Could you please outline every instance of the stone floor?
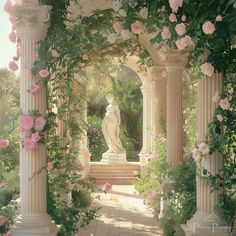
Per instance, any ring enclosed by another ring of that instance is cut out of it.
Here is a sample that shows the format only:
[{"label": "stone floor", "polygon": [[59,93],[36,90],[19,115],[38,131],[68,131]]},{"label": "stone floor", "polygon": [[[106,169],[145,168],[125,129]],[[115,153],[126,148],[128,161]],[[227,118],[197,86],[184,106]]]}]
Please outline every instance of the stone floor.
[{"label": "stone floor", "polygon": [[160,236],[162,235],[161,231],[158,226],[158,224],[153,217],[151,211],[143,204],[143,200],[137,194],[133,186],[129,185],[116,185],[111,187],[113,189],[106,194],[104,193],[99,194],[101,195],[100,200],[95,200],[95,204],[101,206],[101,217],[93,222],[84,230],[80,232],[77,236]]}]

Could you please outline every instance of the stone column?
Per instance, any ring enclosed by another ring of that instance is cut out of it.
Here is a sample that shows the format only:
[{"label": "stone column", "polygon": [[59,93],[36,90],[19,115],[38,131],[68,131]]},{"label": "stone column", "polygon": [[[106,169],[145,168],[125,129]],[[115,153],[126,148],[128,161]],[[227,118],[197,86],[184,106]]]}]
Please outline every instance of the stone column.
[{"label": "stone column", "polygon": [[[228,228],[224,226],[219,217],[214,213],[214,209],[216,202],[218,193],[217,191],[211,192],[211,187],[209,181],[203,179],[197,176],[197,211],[193,217],[186,223],[188,224],[182,226],[187,236],[206,236],[210,235],[219,236],[224,236],[228,235]],[[198,83],[197,112],[197,121],[198,143],[200,143],[205,140],[206,136],[208,133],[208,125],[212,119],[212,116],[216,108],[217,104],[212,102],[212,98],[216,92],[222,92],[222,74],[215,73],[211,78],[204,78],[200,79]],[[202,159],[200,163],[197,164],[199,169],[206,168],[212,175],[217,174],[219,170],[223,167],[223,157],[220,153],[216,152]]]},{"label": "stone column", "polygon": [[182,103],[182,97],[183,93],[182,88],[182,74],[185,67],[185,58],[177,52],[173,50],[165,52],[165,64],[167,72],[167,162],[171,165],[175,165],[179,163],[183,158],[183,124]]},{"label": "stone column", "polygon": [[150,73],[142,73],[144,74],[140,76],[142,80],[143,84],[141,88],[143,96],[143,147],[139,155],[140,157],[140,162],[141,166],[143,166],[147,164],[147,160],[148,158],[152,158],[155,154],[155,113],[156,109],[155,104],[155,81],[152,80]]},{"label": "stone column", "polygon": [[[26,150],[21,147],[20,152],[20,191],[21,207],[20,214],[17,218],[12,230],[14,236],[29,236],[36,235],[52,236],[56,235],[57,231],[55,224],[51,222],[51,220],[47,212],[47,201],[46,197],[47,193],[46,180],[46,171],[44,167],[46,166],[46,149],[45,145],[41,144],[36,149],[30,150]],[[46,36],[49,25],[49,19],[50,7],[45,5],[39,5],[37,1],[32,1],[23,1],[21,5],[14,6],[9,12],[17,19],[16,24],[17,32],[20,38],[21,58],[20,94],[20,107],[23,113],[26,114],[33,110],[38,110],[42,116],[46,116],[46,88],[42,87],[39,93],[35,95],[28,93],[27,89],[30,84],[38,80],[38,76],[34,76],[31,78],[26,78],[26,71],[31,69],[35,59],[34,56],[37,50],[37,43],[45,38]]]}]

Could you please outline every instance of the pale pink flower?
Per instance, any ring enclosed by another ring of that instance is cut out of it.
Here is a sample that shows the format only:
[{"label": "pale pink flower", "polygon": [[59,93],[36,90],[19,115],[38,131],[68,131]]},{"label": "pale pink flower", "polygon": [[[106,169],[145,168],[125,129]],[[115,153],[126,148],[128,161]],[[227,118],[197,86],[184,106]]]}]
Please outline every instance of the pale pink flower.
[{"label": "pale pink flower", "polygon": [[31,136],[31,140],[36,143],[40,141],[41,137],[38,133],[33,133]]},{"label": "pale pink flower", "polygon": [[194,148],[192,151],[192,156],[195,161],[196,162],[200,162],[201,160],[201,154],[197,148]]},{"label": "pale pink flower", "polygon": [[176,33],[180,36],[184,35],[186,32],[186,25],[183,23],[179,23],[181,24],[177,24],[175,27]]},{"label": "pale pink flower", "polygon": [[181,19],[183,19],[181,20],[185,22],[186,20],[186,16],[184,14]]},{"label": "pale pink flower", "polygon": [[39,71],[39,74],[41,78],[45,78],[49,76],[49,73],[47,69],[43,69]]},{"label": "pale pink flower", "polygon": [[21,55],[20,48],[18,46],[16,49],[16,56],[19,58]]},{"label": "pale pink flower", "polygon": [[139,15],[141,18],[146,19],[148,18],[148,8],[145,7],[141,9],[139,13]]},{"label": "pale pink flower", "polygon": [[190,36],[186,35],[186,36],[178,40],[177,39],[175,43],[179,51],[180,50],[184,50],[187,46],[191,46],[193,44],[192,40]]},{"label": "pale pink flower", "polygon": [[179,7],[182,7],[183,1],[184,0],[169,0],[169,2],[170,8],[171,8],[173,12],[177,12]]},{"label": "pale pink flower", "polygon": [[52,49],[51,52],[52,57],[57,58],[61,57],[60,56],[60,54],[56,51],[58,50]]},{"label": "pale pink flower", "polygon": [[220,108],[223,110],[229,110],[230,108],[230,102],[229,102],[227,97],[225,97],[225,98],[220,100],[219,103]]},{"label": "pale pink flower", "polygon": [[203,142],[199,144],[198,149],[203,155],[205,155],[209,154],[209,146],[204,142]]},{"label": "pale pink flower", "polygon": [[42,131],[43,130],[45,125],[46,125],[46,119],[45,119],[41,116],[37,117],[35,120],[34,129],[37,131]]},{"label": "pale pink flower", "polygon": [[26,70],[25,75],[26,77],[30,79],[30,77],[31,79],[33,75],[31,70]]},{"label": "pale pink flower", "polygon": [[122,29],[122,26],[120,22],[116,22],[113,24],[113,28],[116,33],[120,33]]},{"label": "pale pink flower", "polygon": [[214,33],[215,29],[215,27],[213,23],[209,21],[207,21],[202,25],[202,29],[205,34],[210,35]]},{"label": "pale pink flower", "polygon": [[221,22],[223,19],[224,18],[220,15],[218,15],[215,20],[217,21],[215,22]]},{"label": "pale pink flower", "polygon": [[54,164],[52,162],[48,162],[47,167],[48,172],[49,171],[53,169],[54,168]]},{"label": "pale pink flower", "polygon": [[126,11],[124,9],[120,9],[119,12],[119,13],[122,17],[126,17],[127,15]]},{"label": "pale pink flower", "polygon": [[6,0],[5,4],[4,5],[4,11],[8,12],[13,5],[13,4],[12,0]]},{"label": "pale pink flower", "polygon": [[126,30],[122,29],[121,33],[121,37],[123,40],[127,40],[131,38],[132,38],[132,33],[128,30]]},{"label": "pale pink flower", "polygon": [[221,114],[217,114],[219,115],[216,115],[217,119],[221,122],[222,122],[224,118],[223,117]]},{"label": "pale pink flower", "polygon": [[4,236],[13,236],[13,233],[9,231],[10,232],[6,232],[8,233]]},{"label": "pale pink flower", "polygon": [[23,115],[20,120],[21,129],[22,127],[24,130],[28,130],[27,131],[32,129],[34,125],[34,118],[32,116],[28,115]]},{"label": "pale pink flower", "polygon": [[17,69],[18,71],[18,64],[17,66],[16,62],[12,61],[8,64],[9,69],[15,72]]},{"label": "pale pink flower", "polygon": [[6,148],[9,144],[9,140],[5,139],[0,139],[0,148]]},{"label": "pale pink flower", "polygon": [[138,21],[137,21],[131,24],[131,29],[134,34],[140,34],[144,33],[145,29],[144,25],[142,25],[144,24]]},{"label": "pale pink flower", "polygon": [[9,35],[9,39],[11,42],[15,44],[17,39],[17,35],[15,31],[12,31]]},{"label": "pale pink flower", "polygon": [[169,16],[169,20],[172,22],[178,21],[177,20],[176,15],[173,13],[172,12]]},{"label": "pale pink flower", "polygon": [[214,96],[212,98],[212,102],[217,103],[219,102],[220,98],[219,92],[216,92]]},{"label": "pale pink flower", "polygon": [[168,28],[167,27],[163,28],[163,29],[161,33],[161,36],[163,40],[168,39],[169,39],[171,38],[171,34]]},{"label": "pale pink flower", "polygon": [[26,138],[26,139],[22,141],[23,148],[25,148],[27,150],[31,150],[36,148],[37,147],[37,143],[36,143],[30,138]]},{"label": "pale pink flower", "polygon": [[0,216],[0,226],[4,225],[6,222],[6,217],[5,217],[1,215]]},{"label": "pale pink flower", "polygon": [[104,192],[108,192],[110,189],[111,191],[112,185],[109,183],[105,183],[102,188],[102,189]]},{"label": "pale pink flower", "polygon": [[202,64],[200,68],[202,73],[205,75],[209,76],[210,77],[213,75],[214,71],[214,67],[209,63],[205,63],[203,64]]}]

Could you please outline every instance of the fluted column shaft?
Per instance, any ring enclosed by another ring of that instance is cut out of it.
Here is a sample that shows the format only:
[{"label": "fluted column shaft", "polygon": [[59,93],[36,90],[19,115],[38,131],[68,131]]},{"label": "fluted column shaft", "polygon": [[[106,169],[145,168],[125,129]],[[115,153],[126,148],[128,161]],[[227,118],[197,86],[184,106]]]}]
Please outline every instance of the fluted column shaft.
[{"label": "fluted column shaft", "polygon": [[180,65],[180,66],[167,65],[166,67],[168,75],[167,80],[167,162],[172,165],[176,165],[182,160],[183,156],[183,124],[182,103],[182,96],[183,92],[182,79],[182,74],[184,67]]}]

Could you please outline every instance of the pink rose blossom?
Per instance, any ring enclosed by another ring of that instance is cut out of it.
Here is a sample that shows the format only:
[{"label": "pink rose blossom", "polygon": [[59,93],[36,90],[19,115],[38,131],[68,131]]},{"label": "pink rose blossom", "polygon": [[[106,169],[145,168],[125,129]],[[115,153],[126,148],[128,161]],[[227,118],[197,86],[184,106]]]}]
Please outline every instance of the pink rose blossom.
[{"label": "pink rose blossom", "polygon": [[60,56],[60,54],[56,51],[58,50],[52,49],[51,52],[52,57],[57,58],[61,57]]},{"label": "pink rose blossom", "polygon": [[13,4],[12,0],[6,0],[5,4],[4,5],[4,11],[8,12],[13,5]]},{"label": "pink rose blossom", "polygon": [[209,63],[205,63],[203,64],[202,64],[200,68],[202,73],[205,75],[209,76],[210,77],[213,75],[214,71],[214,67]]},{"label": "pink rose blossom", "polygon": [[221,122],[222,122],[224,118],[223,117],[221,114],[217,114],[219,115],[216,115],[217,119]]},{"label": "pink rose blossom", "polygon": [[4,225],[6,222],[6,217],[0,215],[0,226]]},{"label": "pink rose blossom", "polygon": [[177,24],[175,27],[176,33],[180,36],[184,35],[186,32],[186,27],[184,23],[179,23],[181,24]]},{"label": "pink rose blossom", "polygon": [[102,188],[102,189],[104,192],[108,192],[110,189],[111,191],[112,185],[108,183],[105,183]]},{"label": "pink rose blossom", "polygon": [[177,39],[175,43],[179,51],[180,50],[184,50],[187,46],[191,46],[193,44],[192,40],[190,36],[186,35],[186,36],[178,40]]},{"label": "pink rose blossom", "polygon": [[116,33],[120,33],[122,29],[122,26],[120,22],[116,22],[113,24],[113,28]]},{"label": "pink rose blossom", "polygon": [[215,27],[213,23],[209,21],[207,21],[202,25],[202,29],[205,34],[210,35],[214,33],[215,29]]},{"label": "pink rose blossom", "polygon": [[167,27],[163,28],[163,29],[161,33],[161,36],[163,40],[168,39],[169,39],[171,38],[171,34],[168,28]]},{"label": "pink rose blossom", "polygon": [[173,12],[177,12],[179,7],[182,7],[183,1],[184,0],[169,0],[169,2],[170,8],[171,8]]},{"label": "pink rose blossom", "polygon": [[219,102],[220,98],[219,92],[216,92],[214,96],[212,98],[212,102],[217,103]]},{"label": "pink rose blossom", "polygon": [[46,119],[45,119],[41,116],[37,117],[35,120],[34,129],[37,131],[42,131],[43,130],[45,125],[46,125]]},{"label": "pink rose blossom", "polygon": [[0,148],[5,148],[9,145],[9,141],[5,139],[0,139]]},{"label": "pink rose blossom", "polygon": [[36,143],[30,138],[26,138],[26,139],[22,141],[23,148],[25,148],[27,150],[31,150],[36,148],[37,147],[37,143]]},{"label": "pink rose blossom", "polygon": [[15,72],[17,69],[18,71],[18,65],[13,61],[11,61],[8,65],[9,69]]},{"label": "pink rose blossom", "polygon": [[31,140],[35,143],[39,142],[41,138],[41,136],[37,133],[33,133],[31,136]]},{"label": "pink rose blossom", "polygon": [[54,168],[54,164],[52,162],[48,162],[47,167],[48,172],[49,171],[53,169]]},{"label": "pink rose blossom", "polygon": [[27,130],[27,131],[32,129],[34,125],[34,118],[32,116],[28,115],[23,115],[20,120],[21,128],[25,129],[23,130]]},{"label": "pink rose blossom", "polygon": [[39,71],[39,74],[41,78],[45,78],[49,76],[49,73],[47,69],[43,69]]},{"label": "pink rose blossom", "polygon": [[227,97],[223,99],[222,98],[219,102],[219,105],[222,110],[229,110],[230,108],[230,102],[229,102]]},{"label": "pink rose blossom", "polygon": [[199,144],[198,150],[204,155],[210,154],[209,153],[209,149],[208,145],[204,142],[203,142]]},{"label": "pink rose blossom", "polygon": [[9,36],[9,40],[13,43],[15,44],[17,39],[17,35],[15,31],[12,31]]},{"label": "pink rose blossom", "polygon": [[39,84],[34,82],[35,83],[30,84],[28,87],[28,92],[32,93],[33,94],[37,93],[40,89],[40,85]]},{"label": "pink rose blossom", "polygon": [[215,22],[221,22],[223,19],[224,18],[220,15],[218,15],[215,20],[217,21]]},{"label": "pink rose blossom", "polygon": [[142,25],[144,24],[138,21],[137,21],[133,23],[132,22],[131,29],[134,34],[140,34],[144,33],[145,29],[144,25]]},{"label": "pink rose blossom", "polygon": [[177,21],[176,15],[173,13],[172,12],[169,16],[169,18],[170,22],[174,22]]}]

